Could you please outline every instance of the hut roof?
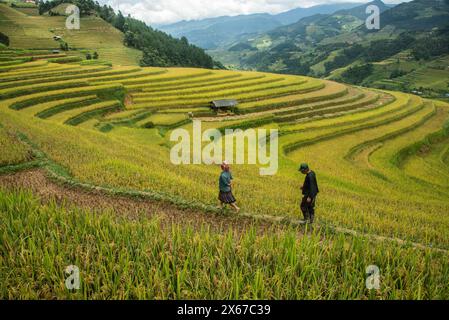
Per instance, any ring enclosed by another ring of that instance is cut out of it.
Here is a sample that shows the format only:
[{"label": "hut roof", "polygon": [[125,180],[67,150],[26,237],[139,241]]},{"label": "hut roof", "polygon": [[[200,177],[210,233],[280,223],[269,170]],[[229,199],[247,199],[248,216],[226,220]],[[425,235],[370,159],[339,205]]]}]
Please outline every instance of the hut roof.
[{"label": "hut roof", "polygon": [[225,99],[221,100],[215,100],[211,102],[212,106],[217,108],[228,107],[233,107],[237,105],[237,100],[233,99]]}]

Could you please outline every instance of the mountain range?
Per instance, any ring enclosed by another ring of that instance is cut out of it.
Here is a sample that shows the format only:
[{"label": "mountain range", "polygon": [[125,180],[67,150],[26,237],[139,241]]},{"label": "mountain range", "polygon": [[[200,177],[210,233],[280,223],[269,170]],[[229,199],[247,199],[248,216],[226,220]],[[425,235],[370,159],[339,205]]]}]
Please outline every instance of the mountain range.
[{"label": "mountain range", "polygon": [[[325,78],[360,85],[385,89],[426,92],[430,96],[439,96],[447,94],[449,81],[449,0],[417,0],[402,3],[393,7],[387,6],[380,0],[347,9],[339,10],[331,14],[318,14],[302,18],[293,24],[282,26],[266,32],[241,36],[239,41],[227,46],[207,51],[215,58],[229,68],[254,70],[281,73],[306,75]],[[377,5],[380,10],[380,30],[369,30],[365,23],[368,16],[366,10],[368,5]]]},{"label": "mountain range", "polygon": [[155,26],[160,30],[170,34],[177,38],[186,37],[190,42],[203,48],[211,50],[232,44],[240,39],[240,37],[250,34],[257,34],[262,33],[287,25],[294,23],[303,18],[318,14],[331,14],[340,10],[351,9],[360,6],[361,3],[338,3],[313,6],[308,8],[297,8],[278,14],[271,14],[265,13],[245,15],[229,16],[224,16],[199,20],[183,21],[172,24]]}]

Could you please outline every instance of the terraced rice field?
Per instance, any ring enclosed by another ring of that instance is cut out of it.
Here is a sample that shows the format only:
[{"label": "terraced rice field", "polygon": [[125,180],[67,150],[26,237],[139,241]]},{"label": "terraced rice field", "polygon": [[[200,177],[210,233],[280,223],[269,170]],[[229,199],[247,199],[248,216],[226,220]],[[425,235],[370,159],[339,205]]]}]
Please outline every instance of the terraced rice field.
[{"label": "terraced rice field", "polygon": [[9,132],[7,128],[0,126],[0,150],[2,150],[0,157],[0,165],[3,166],[18,164],[27,161],[31,156],[30,149],[25,145],[21,143],[14,135]]},{"label": "terraced rice field", "polygon": [[[382,62],[376,73],[386,73],[385,79],[379,80],[378,74],[372,77],[378,77],[372,81],[373,85],[379,88],[388,88],[392,90],[407,90],[412,92],[416,91],[421,93],[424,97],[433,97],[436,99],[444,100],[449,83],[449,67],[448,69],[449,56],[444,55],[430,62],[418,62],[408,59],[408,54],[403,53],[398,55],[397,59],[388,59]],[[400,61],[400,68],[407,74],[388,80],[387,75],[392,72],[393,68],[398,68],[394,62]]]},{"label": "terraced rice field", "polygon": [[79,55],[82,55],[82,50],[87,49],[91,52],[95,51],[98,52],[100,59],[111,61],[116,65],[138,65],[142,55],[140,51],[124,46],[123,41],[124,35],[119,31],[98,17],[82,17],[80,23],[81,28],[78,30],[69,30],[65,28],[65,15],[54,16],[49,20],[45,15],[39,16],[36,8],[27,10],[17,10],[6,5],[0,2],[0,29],[6,31],[10,36],[10,45],[12,48],[23,49],[31,48],[38,49],[59,49],[59,43],[53,40],[53,36],[59,36],[73,48],[79,49]]},{"label": "terraced rice field", "polygon": [[[242,209],[241,215],[277,225],[279,220],[296,226],[299,216],[299,188],[304,178],[297,173],[298,163],[308,162],[317,173],[321,192],[318,199],[316,228],[309,237],[302,237],[304,229],[278,230],[269,236],[258,237],[251,229],[227,236],[209,231],[160,228],[157,221],[145,220],[144,227],[106,215],[101,224],[109,231],[104,237],[124,251],[125,246],[118,233],[124,235],[143,252],[149,248],[155,251],[149,256],[139,255],[136,263],[157,269],[160,241],[185,253],[176,263],[166,262],[153,289],[146,291],[138,290],[149,280],[147,275],[125,280],[128,290],[110,289],[113,297],[132,298],[449,298],[448,276],[449,224],[449,105],[402,93],[355,87],[304,77],[263,73],[174,68],[169,69],[105,66],[83,66],[75,63],[62,65],[43,59],[31,62],[23,61],[20,51],[3,50],[0,54],[15,62],[0,69],[0,145],[2,149],[0,164],[4,167],[34,161],[52,177],[70,184],[122,194],[145,197],[198,211],[216,212],[218,166],[211,165],[174,166],[170,161],[170,132],[177,128],[192,130],[192,118],[202,120],[203,128],[275,128],[279,130],[280,168],[275,176],[259,176],[259,167],[252,165],[233,165],[236,196]],[[34,203],[31,196],[1,193],[0,206],[7,213],[3,221],[12,229],[18,226],[10,203]],[[365,267],[377,263],[384,272],[382,289],[373,295],[363,287]],[[217,116],[206,106],[211,99],[232,98],[240,101],[236,113]],[[62,209],[50,206],[41,209],[32,219],[47,233],[60,222],[43,223],[48,215],[55,213],[59,222],[63,217]],[[229,268],[219,267],[211,272],[212,281],[206,274],[212,260],[246,250],[260,255],[245,254],[243,261],[229,260]],[[106,297],[99,281],[93,279],[82,291],[86,297]],[[114,261],[111,254],[105,261],[85,262],[91,269],[109,267]],[[71,225],[63,225],[69,234],[74,233],[77,221],[90,213],[76,212]],[[328,288],[342,283],[350,294],[343,296]],[[25,267],[12,260],[0,262],[2,268]],[[52,287],[50,296],[67,297],[62,289]],[[10,286],[20,287],[24,295],[33,295],[28,289],[10,279]],[[82,220],[87,229],[95,229],[95,218]],[[168,285],[172,274],[178,274],[177,286]],[[46,238],[35,239],[38,247]],[[38,252],[28,263],[38,260]],[[191,280],[198,274],[199,283]],[[3,287],[0,294],[7,296]],[[168,261],[173,257],[162,255]]]}]

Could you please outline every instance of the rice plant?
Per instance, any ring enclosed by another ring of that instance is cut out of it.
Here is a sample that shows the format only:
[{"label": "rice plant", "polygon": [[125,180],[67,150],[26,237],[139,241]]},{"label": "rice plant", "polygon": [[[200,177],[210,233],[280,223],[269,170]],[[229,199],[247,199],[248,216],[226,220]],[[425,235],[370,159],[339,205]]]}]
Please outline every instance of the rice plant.
[{"label": "rice plant", "polygon": [[[280,168],[275,176],[260,176],[257,165],[233,165],[235,193],[244,215],[273,222],[273,232],[262,235],[254,228],[226,233],[216,232],[204,226],[169,224],[139,216],[137,222],[111,213],[93,213],[53,204],[42,205],[28,193],[0,192],[1,274],[0,297],[5,298],[157,298],[236,298],[411,299],[448,298],[449,194],[448,104],[424,99],[410,94],[353,87],[324,80],[264,73],[207,70],[186,68],[138,68],[100,66],[58,65],[42,59],[36,62],[24,62],[0,67],[2,99],[0,103],[0,173],[14,165],[33,161],[54,178],[89,190],[99,188],[113,194],[161,199],[175,206],[210,212],[216,204],[218,167],[211,165],[176,166],[170,162],[171,129],[182,128],[192,132],[191,116],[203,120],[203,129],[250,128],[275,128],[279,130]],[[297,164],[307,161],[317,173],[321,191],[318,199],[316,231],[304,236],[294,228],[279,228],[278,221],[294,224],[300,217],[298,204],[303,177],[297,173]],[[71,264],[78,264],[83,273],[81,291],[69,293],[64,285],[64,267]],[[217,116],[208,111],[209,100],[234,97],[239,103],[237,112]],[[367,291],[364,284],[366,266],[376,264],[382,271],[383,288],[375,293]],[[18,60],[14,53],[8,52],[8,61]]]}]

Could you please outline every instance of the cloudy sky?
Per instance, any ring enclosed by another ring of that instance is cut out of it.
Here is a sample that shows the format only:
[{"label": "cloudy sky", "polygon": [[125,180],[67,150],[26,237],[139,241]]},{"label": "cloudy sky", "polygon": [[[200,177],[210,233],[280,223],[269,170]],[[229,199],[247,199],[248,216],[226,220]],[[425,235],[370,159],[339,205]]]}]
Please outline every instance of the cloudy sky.
[{"label": "cloudy sky", "polygon": [[[341,2],[370,2],[370,0],[100,0],[101,3],[106,3],[110,5],[115,9],[119,9],[125,14],[130,14],[134,17],[150,24],[166,24],[184,20],[200,19],[228,15],[233,16],[233,15],[257,13],[266,12],[275,14],[299,7],[309,7],[314,5]],[[411,0],[384,0],[385,3],[397,3]]]}]

